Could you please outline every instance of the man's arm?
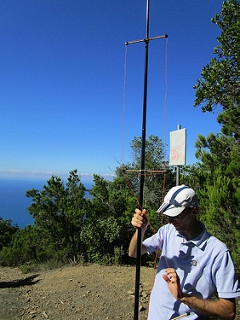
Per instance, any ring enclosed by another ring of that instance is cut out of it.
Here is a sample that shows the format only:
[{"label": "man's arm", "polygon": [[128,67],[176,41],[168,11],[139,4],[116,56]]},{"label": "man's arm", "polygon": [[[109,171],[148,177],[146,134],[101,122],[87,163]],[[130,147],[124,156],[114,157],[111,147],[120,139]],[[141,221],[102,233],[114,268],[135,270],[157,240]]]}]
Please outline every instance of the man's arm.
[{"label": "man's arm", "polygon": [[[130,257],[136,258],[137,254],[137,242],[138,234],[138,230],[137,228],[130,242],[129,247],[129,253],[128,253]],[[142,245],[141,250],[141,254],[145,254],[147,252],[145,247],[143,246],[145,245]],[[145,231],[144,229],[140,229],[143,231],[141,233],[142,239],[141,243],[143,241],[145,233]]]},{"label": "man's arm", "polygon": [[[136,229],[136,230],[130,242],[129,247],[129,256],[131,257],[135,257],[136,259],[137,253],[137,246],[138,232],[138,228],[141,228],[141,238],[142,236],[141,242],[143,241],[148,224],[148,221],[146,215],[146,210],[140,211],[138,208],[137,210],[136,208],[135,213],[132,219],[132,224]],[[147,252],[145,247],[142,244],[141,254],[143,254]]]},{"label": "man's arm", "polygon": [[179,300],[183,303],[187,305],[191,308],[203,314],[217,317],[220,319],[228,320],[232,320],[235,318],[236,312],[236,308],[235,299],[225,299],[221,298],[218,300],[206,300],[192,296],[185,296],[185,295],[181,298],[177,300]]},{"label": "man's arm", "polygon": [[174,268],[168,268],[164,271],[167,273],[163,275],[163,279],[168,283],[169,291],[173,294],[175,298],[188,306],[198,312],[205,315],[218,317],[220,319],[228,320],[232,320],[235,318],[236,310],[236,306],[235,299],[225,299],[221,298],[217,300],[207,300],[203,299],[193,296],[187,295],[181,292],[179,282],[179,278]]}]

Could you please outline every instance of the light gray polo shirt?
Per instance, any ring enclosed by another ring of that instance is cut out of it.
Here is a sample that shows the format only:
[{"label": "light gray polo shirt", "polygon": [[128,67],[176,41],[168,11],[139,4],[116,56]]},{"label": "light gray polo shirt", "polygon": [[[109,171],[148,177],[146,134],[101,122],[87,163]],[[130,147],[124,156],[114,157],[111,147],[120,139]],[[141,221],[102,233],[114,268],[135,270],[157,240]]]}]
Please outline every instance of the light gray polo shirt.
[{"label": "light gray polo shirt", "polygon": [[[238,286],[233,263],[228,249],[225,244],[207,232],[204,226],[201,234],[193,240],[187,241],[185,237],[175,229],[172,224],[167,224],[159,229],[157,233],[148,239],[144,240],[143,244],[146,248],[148,253],[152,253],[159,249],[162,250],[157,270],[154,286],[151,294],[150,301],[148,320],[161,320],[172,319],[186,313],[191,313],[180,320],[189,320],[198,319],[199,315],[192,310],[186,305],[176,300],[169,290],[166,282],[162,278],[165,269],[170,267],[175,269],[180,279],[181,290],[185,293],[205,299],[212,298],[216,293],[219,298],[234,298],[240,296],[240,292]],[[201,317],[201,319],[207,319],[207,317]]]}]

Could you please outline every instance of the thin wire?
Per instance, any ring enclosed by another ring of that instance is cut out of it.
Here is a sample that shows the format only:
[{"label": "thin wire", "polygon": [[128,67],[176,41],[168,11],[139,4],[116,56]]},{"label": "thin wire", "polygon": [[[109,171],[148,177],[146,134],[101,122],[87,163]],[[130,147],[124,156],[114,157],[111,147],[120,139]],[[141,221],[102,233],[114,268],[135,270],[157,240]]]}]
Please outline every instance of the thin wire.
[{"label": "thin wire", "polygon": [[126,75],[127,67],[126,69],[127,63],[127,45],[125,45],[124,65],[124,76],[123,89],[123,93],[122,110],[122,165],[124,162],[124,153],[125,145],[124,147],[125,141],[124,141],[125,139],[124,135],[125,127],[125,118],[126,100]]},{"label": "thin wire", "polygon": [[164,69],[165,85],[164,105],[164,150],[165,166],[166,164],[166,122],[167,108],[167,104],[168,86],[168,51],[168,37],[166,38],[165,55],[165,65]]},{"label": "thin wire", "polygon": [[[167,109],[167,105],[168,87],[168,37],[166,38],[165,51],[165,60],[164,71],[165,85],[164,104],[164,122],[163,120],[164,126],[164,142],[163,140],[164,146],[164,166],[165,172],[166,172],[167,168],[166,163],[167,162],[166,155],[166,144],[167,146],[166,139],[166,127]],[[167,181],[167,177],[166,173],[164,174],[164,178],[162,192],[162,200],[163,200],[165,192],[165,188]],[[164,218],[162,214],[162,226],[164,223]]]}]

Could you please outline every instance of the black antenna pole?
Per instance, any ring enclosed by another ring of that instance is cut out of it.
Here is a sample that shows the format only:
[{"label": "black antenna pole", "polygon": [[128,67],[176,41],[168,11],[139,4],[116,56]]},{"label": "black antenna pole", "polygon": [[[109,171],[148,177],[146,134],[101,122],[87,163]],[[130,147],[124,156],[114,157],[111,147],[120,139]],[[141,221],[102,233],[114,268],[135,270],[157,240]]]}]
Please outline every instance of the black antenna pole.
[{"label": "black antenna pole", "polygon": [[[141,211],[143,207],[144,183],[145,156],[146,134],[146,124],[147,102],[147,94],[148,72],[148,58],[149,36],[149,18],[150,0],[147,0],[146,15],[146,27],[145,50],[145,56],[144,79],[144,84],[143,103],[142,126],[142,137],[141,162],[140,185],[139,202]],[[135,285],[135,293],[134,316],[134,320],[138,320],[139,310],[139,299],[140,291],[139,293],[140,283],[140,279],[141,257],[142,235],[142,229],[138,227],[137,248],[136,274]]]},{"label": "black antenna pole", "polygon": [[[143,103],[142,126],[142,140],[141,159],[140,182],[140,187],[139,200],[140,210],[144,209],[143,208],[144,184],[145,160],[145,156],[146,134],[146,125],[147,103],[147,95],[148,73],[148,49],[150,40],[153,40],[161,38],[166,38],[168,35],[154,37],[149,39],[149,27],[150,5],[150,0],[147,0],[146,9],[146,36],[144,39],[131,41],[126,43],[126,45],[133,44],[141,42],[145,42],[145,56],[144,79],[144,84]],[[139,310],[139,298],[140,294],[139,290],[140,286],[140,278],[141,258],[142,236],[142,232],[141,228],[138,228],[137,247],[136,271],[135,288],[135,293],[134,316],[134,320],[138,320]]]}]

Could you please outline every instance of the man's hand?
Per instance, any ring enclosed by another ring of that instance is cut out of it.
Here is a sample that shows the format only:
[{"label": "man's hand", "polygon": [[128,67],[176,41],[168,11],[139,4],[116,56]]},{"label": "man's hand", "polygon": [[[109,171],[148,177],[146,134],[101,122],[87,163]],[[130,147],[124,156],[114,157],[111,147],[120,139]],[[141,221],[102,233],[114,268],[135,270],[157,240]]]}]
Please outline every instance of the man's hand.
[{"label": "man's hand", "polygon": [[148,220],[146,214],[146,209],[143,209],[142,211],[138,209],[135,209],[135,213],[133,217],[131,222],[134,227],[139,228],[146,229],[148,225]]},{"label": "man's hand", "polygon": [[[137,247],[138,233],[138,229],[141,228],[142,232],[141,234],[142,240],[143,241],[146,229],[147,229],[148,224],[148,220],[146,215],[146,211],[144,208],[142,211],[138,209],[135,209],[135,213],[132,219],[132,224],[136,229],[136,230],[130,242],[129,247],[129,256],[131,257],[135,257],[136,259],[137,253]],[[146,253],[146,249],[143,244],[141,250],[141,254],[145,254]]]},{"label": "man's hand", "polygon": [[168,268],[165,270],[165,274],[163,274],[163,278],[167,283],[170,291],[174,296],[176,300],[180,299],[184,296],[183,295],[181,291],[180,285],[179,278],[174,268]]},{"label": "man's hand", "polygon": [[177,274],[175,269],[171,268],[167,268],[164,273],[162,277],[167,283],[170,291],[174,296],[176,300],[180,300],[183,303],[189,306],[189,308],[193,309],[204,315],[216,317],[220,319],[229,320],[234,320],[236,311],[235,303],[235,299],[226,299],[220,298],[217,300],[206,300],[185,294],[182,293],[180,286],[179,278]]}]

